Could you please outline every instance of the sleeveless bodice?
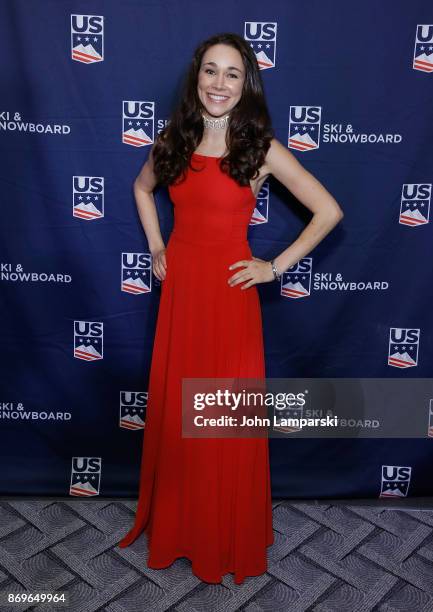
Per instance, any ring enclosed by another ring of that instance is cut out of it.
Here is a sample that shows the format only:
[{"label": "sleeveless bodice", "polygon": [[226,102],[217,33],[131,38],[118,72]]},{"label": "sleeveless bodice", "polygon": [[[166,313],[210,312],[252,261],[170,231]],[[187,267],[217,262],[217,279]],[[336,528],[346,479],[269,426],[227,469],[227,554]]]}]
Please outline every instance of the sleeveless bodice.
[{"label": "sleeveless bodice", "polygon": [[248,227],[255,205],[256,199],[250,186],[241,186],[233,179],[219,168],[219,158],[192,153],[191,164],[197,171],[187,168],[185,180],[175,185],[170,185],[168,189],[171,200],[174,206],[174,225],[172,236],[176,239],[195,244],[246,243]]}]

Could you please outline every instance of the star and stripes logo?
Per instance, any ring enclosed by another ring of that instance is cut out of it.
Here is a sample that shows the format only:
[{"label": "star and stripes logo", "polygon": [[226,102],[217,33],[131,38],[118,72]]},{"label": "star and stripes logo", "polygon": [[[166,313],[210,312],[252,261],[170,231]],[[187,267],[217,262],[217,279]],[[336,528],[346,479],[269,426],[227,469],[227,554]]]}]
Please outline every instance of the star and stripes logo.
[{"label": "star and stripes logo", "polygon": [[430,73],[433,73],[433,24],[419,24],[416,29],[414,50],[413,65],[414,70]]},{"label": "star and stripes logo", "polygon": [[135,253],[125,252],[121,254],[121,291],[136,295],[137,294],[149,293],[152,289],[152,257],[151,253]]},{"label": "star and stripes logo", "polygon": [[74,323],[74,357],[86,361],[94,361],[103,359],[103,322],[75,320]]},{"label": "star and stripes logo", "polygon": [[104,61],[103,39],[104,23],[104,16],[71,14],[71,56],[74,61],[87,64]]},{"label": "star and stripes logo", "polygon": [[147,406],[148,392],[124,391],[120,391],[120,410],[119,427],[124,429],[133,430],[143,430],[145,423],[145,411]]},{"label": "star and stripes logo", "polygon": [[411,227],[415,227],[429,223],[429,212],[432,188],[432,184],[428,183],[416,184],[407,184],[402,185],[402,189],[399,218],[399,223]]},{"label": "star and stripes logo", "polygon": [[288,406],[278,409],[274,405],[273,424],[273,430],[282,433],[291,433],[303,430],[299,425],[293,424],[294,425],[282,424],[287,422],[291,419],[297,419],[299,420],[306,417],[303,406]]},{"label": "star and stripes logo", "polygon": [[260,70],[269,69],[275,67],[276,51],[277,23],[273,22],[244,22],[244,39],[249,42],[251,47],[255,53],[258,65]]},{"label": "star and stripes logo", "polygon": [[281,280],[281,295],[288,298],[297,299],[306,297],[310,295],[311,285],[312,263],[312,257],[304,257],[296,264],[283,273]]},{"label": "star and stripes logo", "polygon": [[394,367],[403,368],[413,367],[418,365],[418,354],[420,335],[420,329],[414,328],[401,328],[391,327],[389,333],[388,364],[389,365]]},{"label": "star and stripes logo", "polygon": [[410,484],[412,467],[408,466],[402,466],[382,465],[382,472],[380,498],[402,498],[407,496]]},{"label": "star and stripes logo", "polygon": [[305,151],[319,148],[320,138],[321,112],[321,106],[291,106],[289,110],[289,121],[288,148]]},{"label": "star and stripes logo", "polygon": [[131,146],[140,147],[150,145],[154,142],[154,111],[155,103],[152,101],[122,101],[122,142]]},{"label": "star and stripes logo", "polygon": [[429,403],[428,416],[428,429],[427,433],[428,437],[432,437],[433,439],[433,399],[430,399]]},{"label": "star and stripes logo", "polygon": [[255,208],[254,209],[250,220],[249,225],[257,225],[269,222],[268,221],[269,201],[269,185],[268,181],[265,181],[262,186],[256,200]]},{"label": "star and stripes logo", "polygon": [[89,221],[102,218],[104,215],[104,177],[80,176],[73,176],[73,216],[77,218]]},{"label": "star and stripes logo", "polygon": [[74,496],[86,497],[99,495],[101,478],[101,469],[102,461],[101,457],[72,457],[71,477],[69,495]]}]

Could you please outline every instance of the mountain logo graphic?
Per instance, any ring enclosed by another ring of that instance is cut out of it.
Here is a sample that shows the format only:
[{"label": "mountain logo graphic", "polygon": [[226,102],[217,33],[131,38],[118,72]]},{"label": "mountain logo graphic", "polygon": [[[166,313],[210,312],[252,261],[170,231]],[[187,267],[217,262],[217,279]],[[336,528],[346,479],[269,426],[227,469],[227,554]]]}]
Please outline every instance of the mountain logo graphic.
[{"label": "mountain logo graphic", "polygon": [[269,185],[268,181],[265,181],[262,186],[258,195],[256,199],[256,204],[254,209],[250,220],[249,225],[256,225],[266,223],[268,222],[269,200]]},{"label": "mountain logo graphic", "polygon": [[127,100],[122,102],[122,142],[131,146],[140,147],[153,144],[154,140],[155,104],[153,101],[135,101]]},{"label": "mountain logo graphic", "polygon": [[259,69],[262,70],[273,68],[275,67],[276,52],[277,22],[244,22],[244,39],[249,42],[251,47],[255,53]]},{"label": "mountain logo graphic", "polygon": [[71,14],[71,58],[75,61],[86,64],[92,64],[104,60],[104,16]]},{"label": "mountain logo graphic", "polygon": [[429,401],[428,418],[427,436],[429,437],[433,437],[433,399],[432,397]]},{"label": "mountain logo graphic", "polygon": [[104,218],[104,177],[80,176],[73,176],[73,217],[89,221]]},{"label": "mountain logo graphic", "polygon": [[287,298],[297,299],[309,296],[311,288],[312,260],[311,256],[303,258],[296,264],[283,273],[281,280],[281,287],[280,294]]},{"label": "mountain logo graphic", "polygon": [[402,369],[417,366],[418,364],[418,356],[420,333],[420,329],[414,328],[401,328],[391,327],[389,334],[388,361],[388,365]]},{"label": "mountain logo graphic", "polygon": [[142,430],[145,425],[145,413],[147,405],[148,396],[148,392],[136,391],[120,391],[120,404],[119,427],[128,430]]},{"label": "mountain logo graphic", "polygon": [[152,289],[152,257],[151,253],[135,253],[123,252],[121,255],[121,291],[135,295],[139,294],[150,293]]},{"label": "mountain logo graphic", "polygon": [[291,106],[289,110],[289,120],[288,147],[294,149],[301,151],[307,151],[319,148],[320,140],[321,112],[321,106]]},{"label": "mountain logo graphic", "polygon": [[101,457],[72,457],[71,476],[69,494],[72,496],[86,497],[99,495],[101,478],[101,469],[102,461]]},{"label": "mountain logo graphic", "polygon": [[399,224],[405,225],[409,227],[416,227],[429,223],[429,216],[432,188],[432,183],[424,183],[420,184],[403,184],[402,189],[399,217]]},{"label": "mountain logo graphic", "polygon": [[412,468],[409,466],[397,466],[383,465],[382,470],[381,489],[379,497],[382,498],[402,498],[407,496],[411,479],[411,474]]},{"label": "mountain logo graphic", "polygon": [[433,73],[433,24],[419,24],[416,29],[414,51],[413,62],[412,66],[414,70],[416,70],[428,73]]},{"label": "mountain logo graphic", "polygon": [[75,320],[74,323],[74,357],[86,361],[94,361],[103,359],[103,322]]}]

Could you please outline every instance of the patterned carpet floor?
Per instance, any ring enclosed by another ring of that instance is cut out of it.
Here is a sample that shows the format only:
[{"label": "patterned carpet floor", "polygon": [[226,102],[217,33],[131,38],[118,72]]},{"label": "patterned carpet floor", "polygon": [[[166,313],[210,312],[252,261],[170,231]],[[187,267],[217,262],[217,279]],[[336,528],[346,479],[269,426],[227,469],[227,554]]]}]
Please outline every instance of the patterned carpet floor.
[{"label": "patterned carpet floor", "polygon": [[[132,523],[136,501],[114,499],[28,498],[12,499],[0,498],[0,612],[29,610],[48,612],[62,610],[66,612],[160,612],[168,610],[182,612],[230,612],[234,611],[313,612],[433,612],[433,499],[389,501],[361,500],[273,500],[273,522],[276,542],[268,549],[268,572],[262,576],[247,578],[243,585],[235,585],[231,575],[226,575],[222,584],[212,585],[200,581],[191,571],[191,562],[185,558],[178,559],[166,570],[153,570],[146,567],[147,548],[144,534],[128,548],[119,549],[116,545]],[[67,599],[65,603],[8,601],[8,594],[24,593],[64,592]]]}]

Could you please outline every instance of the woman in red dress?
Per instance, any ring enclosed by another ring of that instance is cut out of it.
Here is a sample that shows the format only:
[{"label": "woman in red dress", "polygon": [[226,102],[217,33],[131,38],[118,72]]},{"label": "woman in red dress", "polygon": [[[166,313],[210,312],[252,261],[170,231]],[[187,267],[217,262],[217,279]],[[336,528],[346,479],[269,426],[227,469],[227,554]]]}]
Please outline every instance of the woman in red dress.
[{"label": "woman in red dress", "polygon": [[[267,437],[188,438],[182,435],[182,378],[265,378],[261,309],[256,283],[271,282],[306,255],[341,220],[342,212],[336,201],[273,135],[256,56],[247,42],[237,34],[215,35],[198,46],[186,77],[180,103],[158,137],[133,187],[136,201],[153,260],[153,273],[163,282],[150,371],[137,509],[134,524],[118,545],[129,546],[143,531],[147,534],[148,568],[165,569],[181,556],[191,560],[193,573],[203,581],[218,584],[226,573],[232,573],[236,584],[242,583],[246,576],[258,576],[267,570],[267,547],[273,543],[271,492]],[[297,240],[270,262],[253,256],[246,236],[260,186],[271,173],[315,214]],[[167,185],[174,208],[174,227],[166,248],[161,235],[152,192],[158,183]]]}]

